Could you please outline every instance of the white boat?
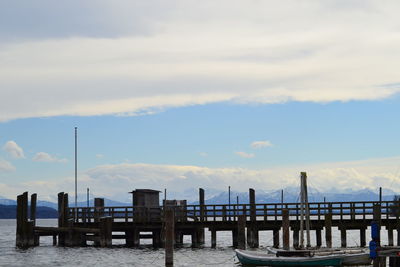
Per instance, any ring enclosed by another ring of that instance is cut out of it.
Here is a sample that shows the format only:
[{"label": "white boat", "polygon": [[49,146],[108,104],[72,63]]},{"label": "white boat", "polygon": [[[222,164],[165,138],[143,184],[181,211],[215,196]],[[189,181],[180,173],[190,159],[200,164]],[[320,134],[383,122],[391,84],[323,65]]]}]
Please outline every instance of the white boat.
[{"label": "white boat", "polygon": [[343,260],[341,256],[337,255],[320,256],[306,257],[277,257],[276,255],[252,251],[235,249],[237,257],[241,263],[246,265],[267,266],[341,266]]},{"label": "white boat", "polygon": [[356,248],[344,249],[331,249],[327,248],[312,250],[292,250],[286,251],[284,250],[267,247],[268,254],[277,255],[298,255],[304,257],[305,255],[312,256],[328,256],[333,255],[337,256],[342,257],[342,265],[346,266],[357,265],[371,265],[371,260],[369,256],[369,253],[367,249]]}]

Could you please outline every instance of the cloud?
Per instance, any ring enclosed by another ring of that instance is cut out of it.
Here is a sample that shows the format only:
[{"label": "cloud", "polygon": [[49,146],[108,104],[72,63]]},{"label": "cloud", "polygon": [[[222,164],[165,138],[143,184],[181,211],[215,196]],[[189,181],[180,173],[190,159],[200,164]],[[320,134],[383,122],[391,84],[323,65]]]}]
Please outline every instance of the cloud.
[{"label": "cloud", "polygon": [[16,169],[11,163],[5,160],[0,158],[0,172],[6,172],[15,171]]},{"label": "cloud", "polygon": [[205,152],[201,152],[198,154],[202,157],[207,157],[208,155],[209,154]]},{"label": "cloud", "polygon": [[212,3],[174,0],[168,1],[154,0],[143,3],[139,1],[98,1],[94,4],[83,1],[67,1],[59,5],[49,0],[41,0],[22,9],[18,3],[0,4],[0,37],[1,43],[0,64],[0,121],[22,118],[69,115],[86,116],[111,114],[118,115],[138,115],[152,113],[169,108],[220,102],[229,102],[238,104],[261,103],[280,103],[288,101],[308,101],[319,102],[384,99],[400,93],[398,74],[400,56],[397,51],[400,44],[398,10],[400,4],[396,2],[375,3],[370,1],[335,3],[324,1],[301,3],[297,1],[236,1],[220,0]]},{"label": "cloud", "polygon": [[51,162],[66,163],[67,161],[67,159],[60,159],[45,152],[40,152],[36,153],[32,160],[38,162]]},{"label": "cloud", "polygon": [[97,159],[98,158],[99,159],[104,157],[104,155],[102,154],[97,154],[95,155]]},{"label": "cloud", "polygon": [[23,149],[14,141],[9,141],[4,145],[3,149],[7,152],[9,156],[15,159],[20,159],[25,158]]},{"label": "cloud", "polygon": [[[335,188],[341,190],[351,189],[356,190],[368,188],[374,190],[378,187],[388,188],[400,193],[400,175],[398,168],[400,157],[392,158],[386,158],[347,162],[335,162],[295,166],[282,166],[258,170],[245,168],[210,168],[198,166],[182,165],[164,165],[137,163],[129,163],[100,165],[78,174],[78,192],[84,192],[88,186],[91,192],[98,196],[103,196],[121,200],[129,199],[128,192],[136,188],[151,188],[159,190],[167,189],[176,192],[199,187],[225,190],[229,184],[233,190],[241,192],[247,191],[247,187],[265,191],[281,189],[290,186],[299,186],[300,171],[307,171],[309,186],[323,192],[330,192]],[[49,181],[41,180],[4,185],[0,185],[1,192],[8,197],[15,197],[15,192],[19,193],[24,191],[37,192],[40,198],[51,198],[56,199],[57,192],[74,192],[74,177],[58,177]]]},{"label": "cloud", "polygon": [[259,149],[265,147],[270,147],[274,145],[269,141],[255,141],[253,142],[252,142],[250,146],[255,149]]},{"label": "cloud", "polygon": [[255,156],[254,154],[250,153],[243,152],[239,151],[240,152],[235,152],[235,154],[243,158],[254,158]]}]

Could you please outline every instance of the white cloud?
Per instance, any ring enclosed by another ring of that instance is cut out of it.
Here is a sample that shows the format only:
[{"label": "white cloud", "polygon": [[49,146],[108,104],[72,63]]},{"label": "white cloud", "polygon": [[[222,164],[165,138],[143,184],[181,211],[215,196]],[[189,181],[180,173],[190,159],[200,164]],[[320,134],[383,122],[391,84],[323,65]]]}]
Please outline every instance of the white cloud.
[{"label": "white cloud", "polygon": [[[22,118],[67,115],[78,115],[82,116],[112,114],[136,115],[158,111],[166,108],[229,101],[235,103],[277,103],[287,101],[311,101],[318,102],[383,99],[400,92],[400,83],[397,71],[400,66],[400,55],[397,51],[400,44],[398,15],[399,3],[394,1],[379,3],[369,1],[332,3],[325,1],[304,2],[294,1],[230,1],[226,0],[207,2],[171,0],[167,3],[175,9],[165,8],[164,1],[152,0],[145,4],[134,1],[112,2],[102,1],[87,8],[79,1],[69,1],[57,7],[50,1],[43,1],[43,6],[31,14],[22,14],[16,6],[0,9],[0,37],[2,41],[0,57],[0,86],[0,121]],[[87,17],[94,19],[96,23],[88,22]],[[21,18],[16,21],[9,16]]]},{"label": "white cloud", "polygon": [[6,172],[15,171],[16,169],[11,163],[5,160],[0,158],[0,172]]},{"label": "white cloud", "polygon": [[274,145],[269,141],[255,141],[253,142],[252,142],[250,146],[255,149],[259,149],[265,147],[270,147]]},{"label": "white cloud", "polygon": [[3,149],[7,152],[9,156],[15,159],[20,159],[25,158],[23,149],[14,141],[10,140],[12,141],[8,141],[4,146]]},{"label": "white cloud", "polygon": [[[341,190],[351,189],[356,190],[367,188],[374,190],[378,187],[389,188],[400,193],[400,178],[398,168],[400,157],[376,159],[348,162],[336,162],[296,166],[283,166],[258,170],[242,168],[211,168],[196,166],[164,165],[133,163],[114,164],[97,166],[84,172],[78,174],[78,192],[84,192],[88,186],[92,193],[99,196],[111,197],[117,199],[128,199],[130,190],[137,188],[151,188],[161,190],[165,188],[176,192],[198,187],[219,189],[224,190],[229,185],[236,191],[244,192],[250,187],[266,191],[280,189],[289,186],[299,186],[300,171],[307,171],[309,187],[328,192],[335,188]],[[0,190],[7,197],[15,197],[14,192],[20,193],[27,190],[38,193],[40,198],[46,197],[55,198],[57,193],[61,191],[68,192],[74,192],[74,177],[58,178],[47,181],[40,180],[6,185],[0,184],[0,189],[7,186],[8,190]]]},{"label": "white cloud", "polygon": [[64,159],[60,159],[55,156],[53,156],[45,152],[40,152],[36,153],[32,160],[38,162],[53,162],[66,163],[67,161],[67,159],[63,158]]},{"label": "white cloud", "polygon": [[243,152],[241,151],[237,151],[239,152],[235,152],[235,154],[243,158],[254,158],[255,156],[254,154],[250,153]]},{"label": "white cloud", "polygon": [[102,154],[97,154],[95,155],[97,159],[98,158],[99,159],[104,157],[104,155]]},{"label": "white cloud", "polygon": [[199,155],[203,157],[207,157],[208,155],[208,153],[204,152],[200,152]]}]

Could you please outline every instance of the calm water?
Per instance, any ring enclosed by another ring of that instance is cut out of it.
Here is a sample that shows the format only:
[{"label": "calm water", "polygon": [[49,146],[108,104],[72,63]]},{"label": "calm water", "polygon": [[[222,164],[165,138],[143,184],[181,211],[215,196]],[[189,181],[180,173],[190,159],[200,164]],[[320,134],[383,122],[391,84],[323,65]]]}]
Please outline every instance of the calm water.
[{"label": "calm water", "polygon": [[[153,250],[150,245],[144,244],[141,249],[135,249],[120,247],[115,247],[110,249],[89,247],[81,248],[65,248],[52,246],[52,237],[42,237],[40,241],[40,246],[26,250],[20,250],[15,248],[15,220],[0,220],[0,266],[38,266],[42,267],[47,266],[164,266],[164,249]],[[185,246],[175,250],[174,257],[175,266],[219,266],[224,267],[241,266],[238,261],[234,256],[234,251],[231,245],[231,232],[218,232],[217,237],[217,249],[210,249],[210,232],[206,231],[206,241],[205,248],[199,249],[194,249],[190,248],[190,237],[184,237]],[[257,250],[264,251],[266,246],[272,245],[272,234],[270,231],[260,232],[260,248]],[[348,231],[347,240],[349,246],[356,246],[359,241],[358,231]],[[56,226],[57,220],[38,220],[37,225],[44,226]],[[338,231],[334,231],[333,241],[335,246],[340,245],[340,237]],[[385,244],[386,233],[382,231],[383,244]],[[312,244],[315,244],[315,240],[312,240]],[[143,244],[147,240],[142,240]],[[119,241],[122,245],[124,241]]]}]

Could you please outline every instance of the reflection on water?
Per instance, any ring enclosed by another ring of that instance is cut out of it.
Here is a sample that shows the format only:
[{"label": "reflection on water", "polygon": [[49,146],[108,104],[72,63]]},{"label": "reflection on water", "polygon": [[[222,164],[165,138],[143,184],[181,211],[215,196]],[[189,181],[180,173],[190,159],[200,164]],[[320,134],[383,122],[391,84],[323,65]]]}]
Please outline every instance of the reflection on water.
[{"label": "reflection on water", "polygon": [[[92,247],[76,248],[65,248],[52,246],[52,237],[41,237],[41,246],[25,250],[20,250],[15,248],[15,220],[0,220],[0,266],[38,266],[42,267],[47,266],[164,266],[164,249],[155,250],[151,248],[149,240],[141,240],[144,245],[141,249],[124,248],[123,246],[119,246],[111,248],[96,248]],[[194,249],[190,248],[190,236],[185,236],[184,240],[185,246],[175,250],[174,257],[175,266],[222,266],[231,267],[240,265],[234,256],[234,252],[231,246],[231,232],[218,232],[217,237],[217,249],[210,249],[210,232],[206,231],[206,241],[205,248],[199,249]],[[272,245],[272,233],[269,231],[260,232],[260,246],[259,250],[263,251],[265,247]],[[349,246],[357,246],[359,239],[359,231],[348,231],[347,239]],[[56,226],[57,220],[51,220],[38,220],[38,225],[43,226]],[[333,242],[336,247],[340,244],[340,236],[338,231],[333,231]],[[123,244],[124,240],[118,240],[113,244]],[[383,233],[382,237],[384,245],[386,243],[385,236]],[[311,242],[315,245],[315,239]]]}]

